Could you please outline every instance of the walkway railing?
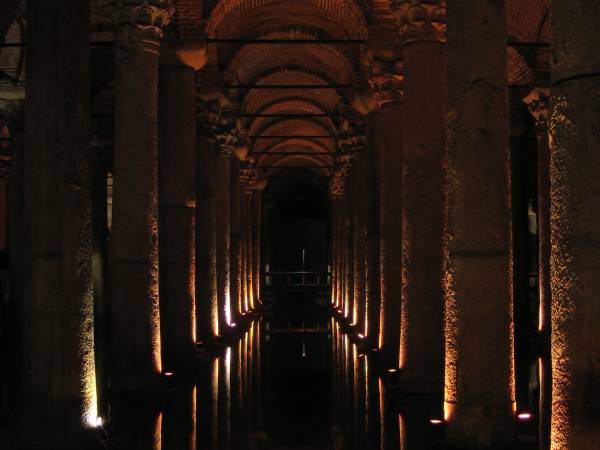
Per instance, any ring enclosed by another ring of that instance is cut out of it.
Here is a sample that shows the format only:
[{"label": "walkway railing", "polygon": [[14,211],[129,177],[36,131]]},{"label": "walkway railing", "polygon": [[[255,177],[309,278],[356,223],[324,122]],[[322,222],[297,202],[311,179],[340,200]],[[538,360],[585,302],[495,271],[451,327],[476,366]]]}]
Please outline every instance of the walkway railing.
[{"label": "walkway railing", "polygon": [[265,282],[266,286],[295,286],[328,287],[331,281],[331,275],[326,272],[302,271],[270,271],[265,273]]}]

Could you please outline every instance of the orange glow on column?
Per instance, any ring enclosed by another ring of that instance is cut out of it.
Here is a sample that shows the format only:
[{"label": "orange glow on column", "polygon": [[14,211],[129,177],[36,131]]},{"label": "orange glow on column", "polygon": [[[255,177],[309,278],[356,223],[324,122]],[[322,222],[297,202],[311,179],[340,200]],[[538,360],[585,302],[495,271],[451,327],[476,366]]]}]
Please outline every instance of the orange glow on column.
[{"label": "orange glow on column", "polygon": [[[158,283],[156,282],[153,287],[152,304],[151,314],[152,334],[153,363],[156,373],[162,373],[161,337],[160,318],[159,298],[158,289]],[[155,264],[157,265],[157,258],[153,258]],[[158,276],[158,267],[156,267],[156,273]]]},{"label": "orange glow on column", "polygon": [[163,416],[162,411],[157,417],[154,429],[153,450],[162,450],[162,428]]},{"label": "orange glow on column", "polygon": [[82,301],[82,318],[79,333],[79,347],[82,357],[81,378],[83,422],[87,427],[98,427],[100,422],[98,416],[97,391],[95,357],[94,321],[93,295],[91,286],[84,295]]}]

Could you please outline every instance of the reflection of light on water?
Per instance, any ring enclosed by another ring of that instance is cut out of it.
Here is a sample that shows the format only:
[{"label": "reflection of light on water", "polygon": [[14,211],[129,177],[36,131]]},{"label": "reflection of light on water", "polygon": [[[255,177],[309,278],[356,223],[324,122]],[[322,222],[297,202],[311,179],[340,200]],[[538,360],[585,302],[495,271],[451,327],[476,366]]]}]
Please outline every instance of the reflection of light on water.
[{"label": "reflection of light on water", "polygon": [[400,413],[398,416],[399,426],[400,448],[400,450],[407,450],[407,442],[406,427],[405,422],[403,417]]},{"label": "reflection of light on water", "polygon": [[162,450],[162,422],[163,416],[162,411],[157,417],[154,430],[154,445],[152,450]]}]

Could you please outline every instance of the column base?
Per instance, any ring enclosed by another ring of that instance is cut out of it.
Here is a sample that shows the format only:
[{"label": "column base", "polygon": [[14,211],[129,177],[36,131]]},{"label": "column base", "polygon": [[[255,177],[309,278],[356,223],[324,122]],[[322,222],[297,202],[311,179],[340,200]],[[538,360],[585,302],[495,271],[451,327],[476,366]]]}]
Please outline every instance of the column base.
[{"label": "column base", "polygon": [[501,450],[514,448],[516,441],[516,425],[511,413],[495,414],[486,411],[484,407],[459,405],[445,402],[446,419],[445,428],[446,441],[451,448],[470,450],[485,449]]}]

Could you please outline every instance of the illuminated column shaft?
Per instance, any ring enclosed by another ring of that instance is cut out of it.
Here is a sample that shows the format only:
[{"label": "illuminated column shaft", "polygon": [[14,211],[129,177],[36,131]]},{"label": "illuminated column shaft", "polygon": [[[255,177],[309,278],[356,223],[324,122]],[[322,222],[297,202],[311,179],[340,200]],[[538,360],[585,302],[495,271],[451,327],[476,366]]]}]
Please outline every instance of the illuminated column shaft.
[{"label": "illuminated column shaft", "polygon": [[539,414],[539,435],[540,449],[547,450],[550,446],[551,395],[552,391],[552,376],[550,356],[550,341],[551,331],[550,312],[551,302],[550,257],[551,250],[550,241],[550,154],[547,123],[549,103],[549,89],[535,88],[524,100],[535,120],[537,132],[538,152],[537,158],[538,216],[538,238],[539,308],[539,317],[540,347],[538,356],[541,360],[541,376]]},{"label": "illuminated column shaft", "polygon": [[240,201],[241,203],[241,234],[240,238],[241,256],[241,280],[242,308],[242,312],[247,312],[250,308],[248,288],[248,277],[247,254],[247,220],[248,214],[246,197],[247,181],[248,181],[246,176],[242,176],[241,185]]},{"label": "illuminated column shaft", "polygon": [[244,240],[245,254],[245,262],[246,272],[245,280],[247,285],[246,289],[248,300],[249,310],[254,310],[255,305],[253,291],[254,291],[253,268],[253,258],[252,235],[252,210],[253,190],[253,186],[248,186],[244,195],[245,211],[245,236]]},{"label": "illuminated column shaft", "polygon": [[600,320],[600,300],[597,295],[600,285],[598,258],[600,251],[600,203],[598,192],[600,186],[598,149],[600,142],[598,127],[600,120],[600,55],[597,50],[600,40],[600,16],[596,3],[579,0],[554,0],[552,4],[553,58],[551,100],[551,112],[549,124],[551,156],[550,170],[551,184],[551,257],[552,375],[553,379],[552,402],[551,446],[553,450],[579,449],[586,450],[597,448],[600,441],[600,416],[598,412],[598,394],[600,387],[600,342],[598,338],[598,324]]},{"label": "illuminated column shaft", "polygon": [[[345,203],[344,246],[343,253],[344,251],[344,289],[344,316],[350,320],[352,317],[353,293],[354,295],[353,286],[353,234],[352,211],[352,206],[353,200],[347,192],[344,199]],[[353,188],[351,186],[350,191],[351,192]]]},{"label": "illuminated column shaft", "polygon": [[506,76],[505,2],[482,2],[478,0],[467,0],[459,4],[448,2],[448,134],[447,205],[445,248],[445,282],[446,312],[445,322],[446,368],[445,403],[447,440],[451,446],[472,448],[508,448],[514,443],[514,397],[511,283],[509,254],[511,217],[508,184],[508,110]]},{"label": "illuminated column shaft", "polygon": [[369,142],[364,157],[365,167],[363,173],[365,188],[365,260],[366,292],[366,335],[370,348],[377,348],[379,341],[381,297],[380,255],[380,166],[381,148],[383,133],[377,126],[377,114],[370,114],[370,131]]},{"label": "illuminated column shaft", "polygon": [[[445,142],[445,124],[444,117],[446,70],[445,48],[443,32],[438,29],[442,27],[445,0],[431,1],[412,1],[404,0],[401,18],[404,32],[402,52],[405,72],[404,117],[405,128],[403,134],[404,156],[402,176],[403,239],[402,288],[401,363],[403,388],[408,391],[441,392],[443,384],[443,297],[441,281],[442,268],[443,180],[442,162]],[[427,15],[423,22],[413,20],[422,8]]]},{"label": "illuminated column shaft", "polygon": [[151,6],[141,3],[123,3],[119,1],[108,1],[105,6],[118,28],[117,34],[114,115],[114,194],[110,261],[111,269],[111,313],[110,320],[112,389],[116,391],[125,390],[145,390],[155,383],[161,370],[159,306],[157,179],[157,121],[158,57],[162,26],[170,20],[167,2],[157,2],[162,6]]},{"label": "illuminated column shaft", "polygon": [[357,328],[359,334],[365,335],[366,288],[365,265],[365,253],[364,230],[365,220],[364,195],[364,187],[362,183],[364,176],[362,172],[363,163],[362,165],[363,158],[361,156],[353,171],[352,196],[352,202],[354,206],[353,222],[353,238],[354,242],[353,251],[353,294],[356,310],[356,314],[354,318]]},{"label": "illuminated column shaft", "polygon": [[222,328],[230,322],[230,313],[231,309],[230,296],[231,283],[230,276],[231,264],[230,257],[231,243],[230,239],[231,209],[231,184],[230,180],[231,172],[231,151],[227,148],[217,145],[217,153],[215,161],[215,200],[217,255],[217,285],[219,316],[219,321]]},{"label": "illuminated column shaft", "polygon": [[397,367],[399,362],[400,324],[400,306],[402,290],[402,280],[401,276],[402,262],[402,236],[401,229],[402,219],[401,186],[401,177],[397,175],[402,173],[402,104],[398,102],[386,104],[377,117],[379,124],[378,130],[382,135],[380,166],[381,174],[380,213],[381,240],[380,245],[381,297],[381,318],[380,341],[381,357],[388,367]]},{"label": "illuminated column shaft", "polygon": [[253,194],[252,213],[253,214],[252,221],[253,226],[252,231],[253,261],[253,296],[256,303],[260,303],[260,293],[261,287],[260,283],[261,265],[261,245],[262,199],[262,189],[267,185],[261,181],[256,183],[255,189]]},{"label": "illuminated column shaft", "polygon": [[[92,276],[92,242],[89,155],[89,55],[90,11],[89,2],[70,0],[58,3],[34,0],[27,3],[27,31],[28,53],[25,116],[25,146],[27,167],[26,194],[30,200],[29,216],[30,268],[26,279],[28,295],[21,306],[21,396],[18,403],[21,416],[18,442],[22,448],[59,448],[72,449],[86,447],[84,429],[88,413],[95,415],[93,406],[95,394]],[[3,370],[13,370],[6,361]]]},{"label": "illuminated column shaft", "polygon": [[234,157],[231,161],[231,223],[230,227],[231,243],[231,302],[232,308],[231,312],[232,322],[236,324],[239,320],[239,315],[242,310],[242,257],[241,234],[241,197],[240,174],[240,160]]},{"label": "illuminated column shaft", "polygon": [[331,192],[331,217],[331,255],[330,259],[331,275],[330,290],[331,294],[330,301],[332,306],[336,307],[336,297],[337,291],[336,287],[337,273],[337,268],[336,257],[338,241],[337,234],[337,218],[338,214],[336,197]]},{"label": "illuminated column shaft", "polygon": [[217,294],[217,276],[216,263],[217,259],[216,240],[215,185],[214,173],[215,169],[214,142],[208,136],[206,127],[199,127],[196,147],[196,186],[197,190],[196,213],[196,311],[197,339],[201,341],[212,338],[219,334],[219,324]]},{"label": "illuminated column shaft", "polygon": [[193,68],[184,66],[161,67],[159,77],[159,149],[158,186],[159,228],[160,302],[161,321],[162,351],[165,367],[172,368],[185,362],[194,350],[195,271],[195,211],[196,193],[195,184],[196,148],[195,73]]}]

